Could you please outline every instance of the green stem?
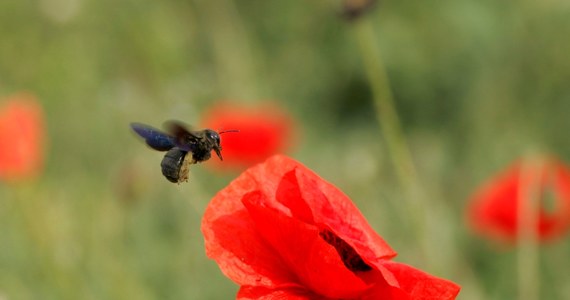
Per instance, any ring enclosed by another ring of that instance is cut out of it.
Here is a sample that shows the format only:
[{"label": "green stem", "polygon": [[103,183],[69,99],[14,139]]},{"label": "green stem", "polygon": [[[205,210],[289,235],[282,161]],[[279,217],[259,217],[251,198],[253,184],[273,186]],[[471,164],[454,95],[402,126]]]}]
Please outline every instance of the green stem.
[{"label": "green stem", "polygon": [[421,251],[422,259],[426,264],[430,265],[431,249],[428,231],[427,215],[431,214],[430,209],[422,200],[426,198],[418,180],[416,170],[402,128],[394,103],[393,96],[372,23],[366,18],[362,18],[355,25],[355,31],[365,70],[371,85],[377,118],[398,178],[406,193],[403,205],[398,205],[399,213],[412,223],[411,228],[414,239],[418,241]]},{"label": "green stem", "polygon": [[386,140],[386,143],[394,164],[398,178],[406,187],[413,186],[417,181],[416,171],[411,157],[411,153],[405,139],[399,118],[395,108],[393,97],[388,77],[383,63],[373,27],[370,21],[366,17],[355,24],[356,33],[366,73],[372,88],[376,113],[383,134]]},{"label": "green stem", "polygon": [[518,294],[520,300],[535,300],[539,299],[539,254],[537,229],[540,194],[539,178],[540,174],[533,170],[541,167],[542,162],[527,158],[523,164],[519,180],[518,219],[518,249],[517,253],[518,277]]}]

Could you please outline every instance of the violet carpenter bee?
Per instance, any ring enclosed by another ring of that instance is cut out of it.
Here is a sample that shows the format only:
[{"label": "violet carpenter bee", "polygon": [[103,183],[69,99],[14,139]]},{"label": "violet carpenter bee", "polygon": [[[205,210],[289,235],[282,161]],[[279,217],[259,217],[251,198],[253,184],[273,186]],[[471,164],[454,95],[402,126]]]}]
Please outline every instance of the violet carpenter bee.
[{"label": "violet carpenter bee", "polygon": [[210,129],[195,131],[188,130],[186,125],[178,121],[169,121],[165,124],[168,134],[148,125],[140,123],[130,123],[131,127],[137,134],[145,139],[146,144],[156,151],[167,151],[161,163],[162,173],[168,180],[174,183],[179,183],[188,180],[189,165],[209,160],[213,149],[220,160],[224,160],[221,153],[222,149],[220,142],[220,134],[228,132],[238,132],[238,130],[228,130],[217,132]]}]

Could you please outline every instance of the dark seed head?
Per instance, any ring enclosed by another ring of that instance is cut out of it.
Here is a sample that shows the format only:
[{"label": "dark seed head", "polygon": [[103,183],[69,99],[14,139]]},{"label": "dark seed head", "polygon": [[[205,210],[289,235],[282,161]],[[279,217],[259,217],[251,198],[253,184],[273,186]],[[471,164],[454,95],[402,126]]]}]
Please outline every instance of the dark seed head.
[{"label": "dark seed head", "polygon": [[377,0],[344,0],[342,9],[341,14],[346,20],[351,21],[355,21],[367,12],[373,9],[376,4]]},{"label": "dark seed head", "polygon": [[335,248],[337,252],[340,256],[345,266],[350,270],[354,272],[361,271],[359,272],[372,270],[372,268],[364,262],[364,261],[356,251],[347,243],[330,230],[325,229],[320,232],[320,236],[329,244]]}]

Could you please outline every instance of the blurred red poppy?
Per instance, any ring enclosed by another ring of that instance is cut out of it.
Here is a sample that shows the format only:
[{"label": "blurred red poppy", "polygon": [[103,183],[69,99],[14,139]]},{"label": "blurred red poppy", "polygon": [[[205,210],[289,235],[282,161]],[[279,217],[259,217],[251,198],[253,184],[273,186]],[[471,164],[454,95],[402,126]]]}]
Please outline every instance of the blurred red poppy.
[{"label": "blurred red poppy", "polygon": [[543,241],[558,237],[567,232],[570,227],[570,170],[560,161],[553,159],[548,159],[541,162],[523,166],[520,161],[510,167],[503,173],[493,178],[478,190],[471,200],[467,211],[469,224],[480,235],[501,241],[514,242],[517,238],[519,218],[518,208],[522,200],[529,201],[528,197],[520,196],[525,190],[532,189],[534,185],[538,192],[539,208],[537,221],[535,225],[537,237]]},{"label": "blurred red poppy", "polygon": [[390,247],[370,226],[360,212],[346,195],[301,164],[287,157],[278,155],[246,171],[216,195],[207,207],[202,223],[207,255],[216,261],[224,274],[241,286],[237,299],[455,299],[460,289],[456,284],[430,275],[407,265],[390,261],[396,254]]},{"label": "blurred red poppy", "polygon": [[293,120],[284,110],[275,105],[267,104],[253,108],[246,107],[228,103],[222,103],[212,107],[205,115],[203,122],[204,127],[222,131],[236,129],[240,132],[223,134],[221,139],[224,162],[209,164],[220,168],[241,169],[263,161],[271,155],[285,151],[291,145],[293,130]]},{"label": "blurred red poppy", "polygon": [[30,94],[19,94],[10,97],[0,105],[0,180],[18,180],[36,176],[40,171],[43,164],[44,134],[43,112],[35,97]]}]

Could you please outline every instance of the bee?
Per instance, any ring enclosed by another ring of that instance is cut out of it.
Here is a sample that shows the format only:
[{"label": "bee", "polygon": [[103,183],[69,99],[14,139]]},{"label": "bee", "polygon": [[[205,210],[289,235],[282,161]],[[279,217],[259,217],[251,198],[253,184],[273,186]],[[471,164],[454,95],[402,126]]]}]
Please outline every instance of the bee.
[{"label": "bee", "polygon": [[207,129],[195,131],[190,131],[184,123],[177,121],[168,121],[165,125],[168,133],[163,132],[146,124],[138,123],[131,123],[130,126],[137,134],[145,139],[146,144],[156,151],[167,151],[161,163],[162,173],[169,181],[174,183],[187,182],[190,165],[206,161],[210,159],[212,149],[216,154],[223,161],[220,135],[229,132],[238,132],[238,130],[227,130],[218,132],[211,129]]}]

